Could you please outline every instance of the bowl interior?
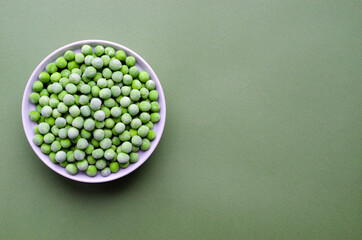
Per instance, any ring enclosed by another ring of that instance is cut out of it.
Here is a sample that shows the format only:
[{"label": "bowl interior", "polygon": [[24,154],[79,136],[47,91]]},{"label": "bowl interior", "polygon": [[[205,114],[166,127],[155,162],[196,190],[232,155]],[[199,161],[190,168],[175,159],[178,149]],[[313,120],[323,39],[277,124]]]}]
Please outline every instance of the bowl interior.
[{"label": "bowl interior", "polygon": [[[162,135],[165,123],[166,115],[166,107],[164,94],[160,83],[155,73],[145,60],[136,53],[125,47],[116,43],[100,40],[86,40],[84,41],[74,42],[58,49],[46,57],[36,68],[29,79],[24,92],[22,104],[22,120],[25,133],[29,143],[36,154],[49,168],[63,176],[76,181],[91,183],[97,183],[111,181],[122,177],[130,173],[136,169],[146,161],[152,153],[158,144]],[[150,79],[154,80],[156,84],[156,89],[159,93],[160,114],[161,118],[159,122],[155,124],[153,129],[156,133],[156,139],[152,141],[150,149],[146,151],[139,151],[139,159],[136,163],[130,164],[127,168],[123,169],[121,168],[117,173],[113,173],[107,177],[102,177],[99,172],[95,177],[88,177],[83,171],[73,176],[65,172],[65,169],[58,164],[54,164],[49,158],[49,156],[42,153],[39,147],[33,143],[32,139],[35,134],[33,129],[38,124],[30,120],[29,116],[29,112],[36,109],[36,106],[29,101],[29,97],[32,91],[32,86],[35,81],[38,80],[38,75],[43,71],[45,71],[46,65],[51,62],[55,62],[58,57],[64,55],[65,51],[70,50],[74,51],[75,53],[80,52],[80,47],[85,44],[87,44],[92,46],[101,45],[105,47],[109,46],[114,48],[116,51],[120,49],[124,50],[127,55],[133,55],[136,59],[136,65],[140,70],[144,70],[148,72],[150,76]]]}]

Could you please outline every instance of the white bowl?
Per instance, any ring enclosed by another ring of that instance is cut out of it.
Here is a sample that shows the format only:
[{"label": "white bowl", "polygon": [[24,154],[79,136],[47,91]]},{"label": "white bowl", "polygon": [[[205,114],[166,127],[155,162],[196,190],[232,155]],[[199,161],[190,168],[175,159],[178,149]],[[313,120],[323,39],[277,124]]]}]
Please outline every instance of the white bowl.
[{"label": "white bowl", "polygon": [[[132,172],[144,163],[150,156],[157,146],[161,138],[164,129],[166,117],[166,107],[165,98],[162,87],[156,74],[146,61],[135,52],[119,44],[112,42],[101,40],[85,40],[72,43],[64,46],[56,50],[47,56],[36,68],[33,72],[28,81],[23,95],[22,106],[22,120],[25,133],[29,143],[34,151],[43,162],[51,169],[57,173],[65,177],[76,181],[90,183],[98,183],[110,181],[120,178]],[[160,114],[161,118],[159,122],[155,124],[153,129],[156,133],[156,137],[155,140],[151,141],[151,146],[149,150],[145,151],[139,151],[139,159],[136,163],[132,163],[125,169],[120,168],[120,169],[117,173],[113,173],[106,177],[101,176],[99,171],[95,177],[88,177],[85,173],[80,171],[74,176],[67,173],[64,168],[58,164],[54,164],[49,158],[49,156],[42,153],[39,147],[34,144],[32,140],[35,134],[33,129],[38,124],[30,120],[29,113],[31,110],[35,110],[36,106],[29,101],[29,97],[32,92],[32,86],[35,81],[38,80],[38,75],[43,71],[45,71],[46,65],[51,62],[55,62],[56,59],[64,54],[68,50],[74,51],[75,53],[80,52],[81,46],[87,44],[92,46],[101,45],[105,47],[109,46],[114,48],[116,51],[121,49],[125,51],[127,55],[135,56],[136,60],[136,65],[140,70],[144,70],[148,72],[150,76],[150,79],[154,80],[156,84],[156,89],[159,93]]]}]

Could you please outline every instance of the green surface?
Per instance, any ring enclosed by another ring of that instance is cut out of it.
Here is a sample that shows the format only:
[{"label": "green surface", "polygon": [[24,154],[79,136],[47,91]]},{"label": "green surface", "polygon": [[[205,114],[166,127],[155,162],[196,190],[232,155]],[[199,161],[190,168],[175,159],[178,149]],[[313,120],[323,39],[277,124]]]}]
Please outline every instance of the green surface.
[{"label": "green surface", "polygon": [[[293,239],[360,239],[362,232],[362,136],[362,75],[361,60],[362,32],[361,1],[175,1],[169,2],[159,1],[150,3],[113,1],[106,4],[97,0],[83,5],[77,2],[4,1],[0,2],[0,82],[0,141],[0,239]],[[108,184],[88,185],[67,180],[48,169],[35,155],[26,140],[21,123],[21,99],[27,80],[40,61],[54,50],[66,44],[83,39],[104,39],[122,44],[134,50],[146,59],[157,73],[165,91],[167,102],[167,120],[163,138],[151,158],[139,170],[124,178]]]}]

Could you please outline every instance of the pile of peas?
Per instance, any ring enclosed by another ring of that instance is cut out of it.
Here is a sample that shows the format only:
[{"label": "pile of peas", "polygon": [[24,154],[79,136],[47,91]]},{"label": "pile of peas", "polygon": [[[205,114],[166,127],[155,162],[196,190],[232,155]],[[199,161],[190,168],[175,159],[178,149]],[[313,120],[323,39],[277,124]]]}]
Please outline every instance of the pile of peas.
[{"label": "pile of peas", "polygon": [[88,176],[95,177],[99,171],[103,178],[122,169],[139,160],[138,150],[147,151],[150,147],[150,142],[156,138],[156,134],[152,127],[160,120],[158,97],[158,92],[155,88],[155,83],[146,71],[141,71],[135,66],[136,60],[133,56],[127,56],[123,50],[116,51],[111,47],[97,46],[93,49],[90,45],[83,45],[79,54],[69,50],[63,56],[56,59],[55,63],[49,63],[46,67],[46,71],[39,73],[39,79],[33,83],[32,92],[29,99],[31,103],[36,104],[36,110],[29,113],[30,119],[39,124],[34,128],[35,134],[32,141],[40,148],[43,153],[48,155],[51,161],[64,167],[67,173],[74,175],[81,171],[85,171]]}]

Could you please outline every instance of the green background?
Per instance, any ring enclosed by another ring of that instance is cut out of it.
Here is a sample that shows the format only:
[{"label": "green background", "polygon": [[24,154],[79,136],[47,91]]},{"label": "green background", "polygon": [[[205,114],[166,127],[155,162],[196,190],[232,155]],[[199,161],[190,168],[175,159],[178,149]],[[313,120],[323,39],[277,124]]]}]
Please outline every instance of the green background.
[{"label": "green background", "polygon": [[[0,239],[293,239],[360,239],[362,220],[362,89],[361,46],[362,32],[361,1],[163,1],[149,2],[135,1],[2,1],[0,3],[0,82],[0,141]],[[167,102],[167,118],[163,138],[150,159],[138,170],[126,177],[110,183],[90,185],[70,181],[51,171],[34,154],[25,137],[21,121],[21,99],[27,81],[35,67],[52,51],[68,43],[86,39],[102,39],[116,42],[131,48],[146,59],[156,72],[163,86]]]}]

